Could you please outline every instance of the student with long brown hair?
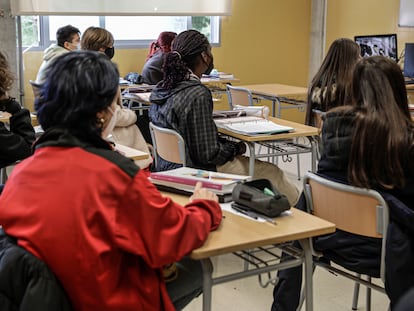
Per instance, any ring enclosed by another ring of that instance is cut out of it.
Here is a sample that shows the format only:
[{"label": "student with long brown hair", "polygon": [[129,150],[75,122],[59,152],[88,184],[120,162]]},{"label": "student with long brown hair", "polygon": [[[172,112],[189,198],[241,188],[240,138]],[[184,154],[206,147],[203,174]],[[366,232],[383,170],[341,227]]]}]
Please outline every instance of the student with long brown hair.
[{"label": "student with long brown hair", "polygon": [[[386,263],[386,290],[392,306],[404,292],[414,285],[414,252],[411,246],[414,242],[414,231],[412,227],[414,220],[414,128],[408,108],[407,95],[401,70],[395,62],[382,56],[374,56],[362,60],[356,63],[351,84],[352,96],[352,105],[334,108],[325,114],[322,130],[322,140],[323,150],[318,166],[318,173],[328,178],[355,186],[378,190],[389,204],[391,220],[388,230]],[[335,233],[314,239],[314,248],[323,253],[326,258],[359,273],[379,277],[381,239],[363,237],[336,230]],[[279,282],[274,291],[274,299],[272,311],[296,310],[298,304],[302,272],[301,268],[292,268],[279,273]],[[297,208],[306,209],[304,201]]]},{"label": "student with long brown hair", "polygon": [[346,38],[338,38],[331,45],[318,71],[313,78],[309,86],[308,99],[308,104],[306,113],[305,122],[308,125],[318,126],[313,117],[313,111],[316,110],[321,112],[325,112],[332,108],[350,103],[349,86],[354,66],[360,57],[360,51],[359,47],[353,40]]}]

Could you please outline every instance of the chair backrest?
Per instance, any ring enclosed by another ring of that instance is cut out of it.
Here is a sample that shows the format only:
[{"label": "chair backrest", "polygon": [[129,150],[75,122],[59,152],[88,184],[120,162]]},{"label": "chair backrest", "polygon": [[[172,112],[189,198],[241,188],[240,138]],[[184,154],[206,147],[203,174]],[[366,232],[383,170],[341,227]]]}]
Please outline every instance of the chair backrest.
[{"label": "chair backrest", "polygon": [[151,135],[153,150],[153,155],[156,168],[157,166],[157,155],[167,161],[179,164],[186,166],[185,153],[185,144],[184,140],[180,134],[174,130],[160,127],[155,125],[150,121],[149,126]]},{"label": "chair backrest", "polygon": [[233,109],[235,105],[246,106],[252,106],[253,104],[253,97],[251,92],[249,89],[231,86],[232,85],[228,85],[226,86],[227,90],[227,93],[230,110],[232,110]]},{"label": "chair backrest", "polygon": [[387,203],[378,192],[370,189],[359,188],[329,180],[313,173],[307,172],[304,177],[304,191],[309,211],[316,216],[334,223],[338,229],[351,233],[374,238],[382,238],[381,273],[382,279],[384,275],[384,260],[386,235],[389,218],[389,212]]},{"label": "chair backrest", "polygon": [[31,85],[33,92],[35,100],[39,95],[40,91],[40,89],[41,85],[32,80],[29,80],[29,82]]}]

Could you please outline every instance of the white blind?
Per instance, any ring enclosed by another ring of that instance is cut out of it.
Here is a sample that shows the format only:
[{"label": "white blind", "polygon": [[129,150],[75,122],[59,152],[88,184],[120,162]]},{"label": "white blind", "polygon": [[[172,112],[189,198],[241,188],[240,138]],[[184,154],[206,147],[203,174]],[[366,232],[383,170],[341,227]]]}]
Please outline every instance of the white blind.
[{"label": "white blind", "polygon": [[175,16],[216,16],[231,15],[231,10],[232,0],[72,0],[68,1],[56,0],[10,0],[12,13],[14,15],[91,15],[110,16],[133,15],[150,16],[154,15]]},{"label": "white blind", "polygon": [[400,7],[399,22],[399,26],[402,27],[414,27],[414,0],[400,0]]}]

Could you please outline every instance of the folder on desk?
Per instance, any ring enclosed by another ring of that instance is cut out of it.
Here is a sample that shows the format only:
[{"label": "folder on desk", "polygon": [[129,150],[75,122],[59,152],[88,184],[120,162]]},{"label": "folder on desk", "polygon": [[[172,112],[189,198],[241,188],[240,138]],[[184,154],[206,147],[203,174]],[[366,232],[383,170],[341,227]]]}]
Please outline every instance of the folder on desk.
[{"label": "folder on desk", "polygon": [[277,124],[273,122],[266,119],[254,117],[239,117],[241,118],[230,119],[226,122],[217,122],[216,120],[216,125],[219,127],[225,128],[231,131],[246,135],[252,135],[271,134],[284,133],[294,131],[294,128]]}]

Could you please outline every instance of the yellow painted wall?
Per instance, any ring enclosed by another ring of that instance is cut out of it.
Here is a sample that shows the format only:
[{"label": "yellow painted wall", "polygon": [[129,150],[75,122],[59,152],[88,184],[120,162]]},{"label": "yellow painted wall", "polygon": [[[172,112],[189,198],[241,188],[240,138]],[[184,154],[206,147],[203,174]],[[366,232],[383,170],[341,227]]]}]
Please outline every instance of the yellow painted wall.
[{"label": "yellow painted wall", "polygon": [[398,27],[399,11],[400,0],[332,0],[328,1],[327,20],[327,33],[326,48],[337,38],[342,37],[347,37],[352,39],[356,35],[360,35],[397,33],[397,41],[398,55],[403,50],[406,42],[414,42],[414,29],[406,27]]},{"label": "yellow painted wall", "polygon": [[[244,84],[274,82],[302,86],[307,85],[311,4],[311,0],[261,0],[257,1],[245,0],[233,0],[233,12],[232,16],[222,18],[221,31],[221,46],[213,48],[215,67],[221,71],[232,73]],[[113,61],[118,64],[121,75],[134,71],[141,72],[148,49],[135,49],[129,50],[117,49]],[[37,71],[41,63],[42,52],[27,52],[24,56],[25,90],[25,105],[32,109],[33,105],[33,94],[28,81],[36,78]]]}]

